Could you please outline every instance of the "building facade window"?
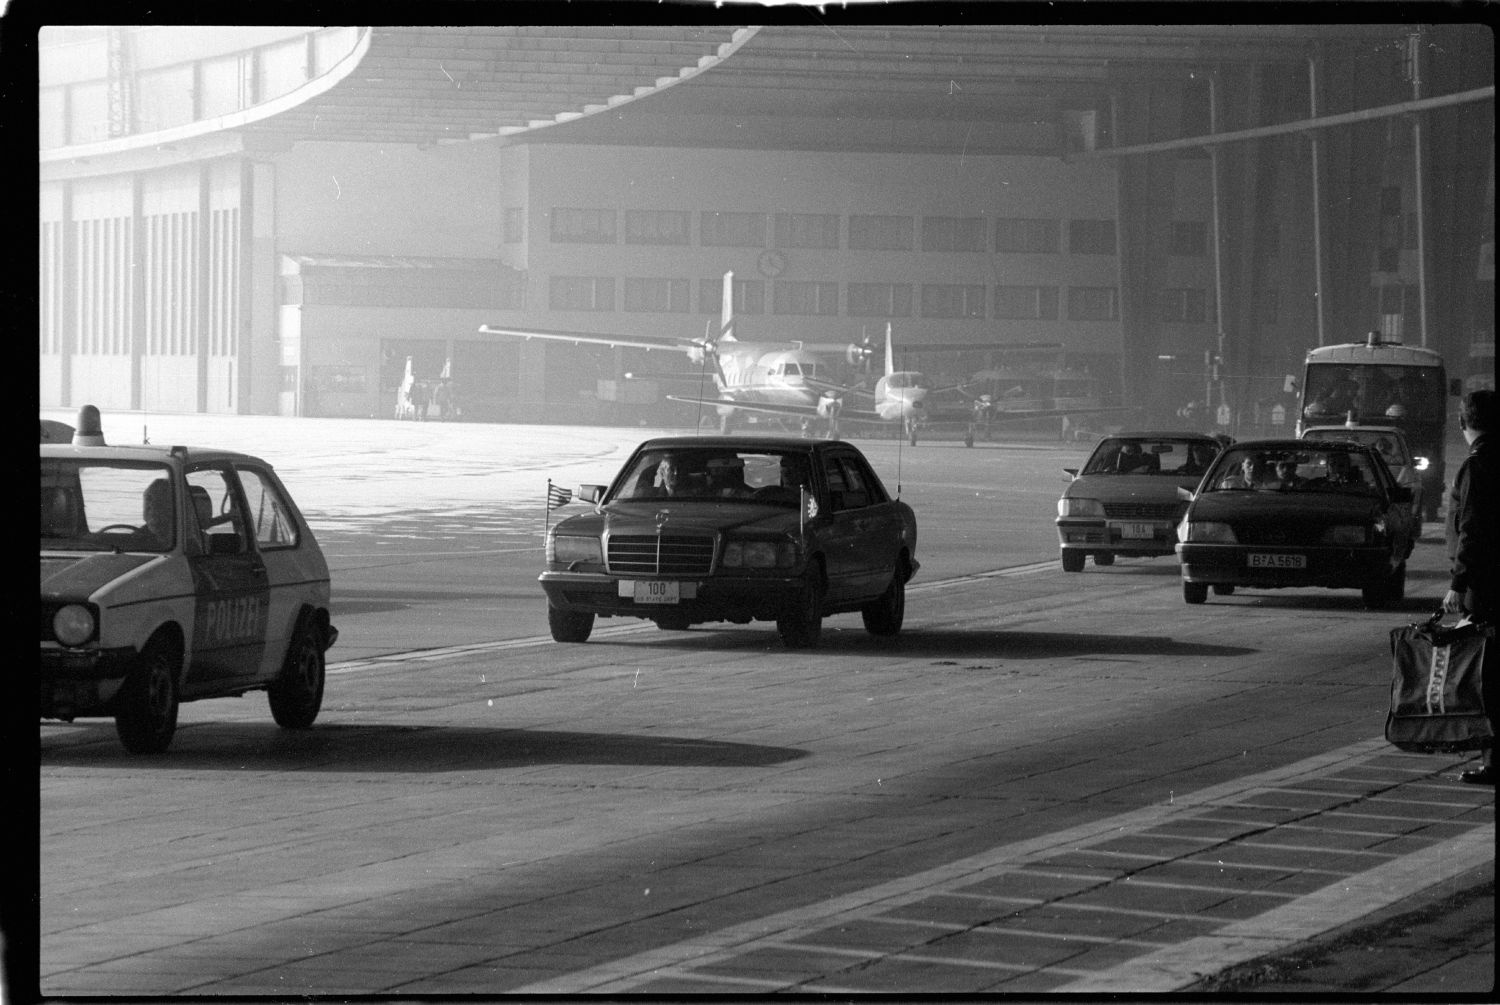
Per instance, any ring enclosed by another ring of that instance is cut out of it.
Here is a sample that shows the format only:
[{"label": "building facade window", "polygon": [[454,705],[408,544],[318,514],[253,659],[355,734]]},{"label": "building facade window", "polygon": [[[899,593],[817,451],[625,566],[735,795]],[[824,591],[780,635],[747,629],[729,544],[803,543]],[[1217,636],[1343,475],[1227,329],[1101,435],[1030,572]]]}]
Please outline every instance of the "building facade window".
[{"label": "building facade window", "polygon": [[690,215],[689,211],[664,210],[660,211],[642,210],[625,210],[625,230],[624,243],[639,245],[668,245],[685,246],[691,244]]},{"label": "building facade window", "polygon": [[848,248],[856,250],[914,250],[914,220],[912,216],[850,215],[848,222]]},{"label": "building facade window", "polygon": [[923,251],[946,252],[987,252],[986,221],[981,217],[961,217],[929,216],[922,218],[921,238]]},{"label": "building facade window", "polygon": [[920,297],[922,318],[983,318],[985,310],[985,287],[981,285],[937,284],[922,284]]},{"label": "building facade window", "polygon": [[849,283],[847,289],[847,314],[852,317],[910,317],[912,313],[913,288],[911,284],[873,283]]},{"label": "building facade window", "polygon": [[525,233],[525,212],[523,207],[506,207],[504,210],[502,227],[503,243],[512,244],[524,242]]},{"label": "building facade window", "polygon": [[549,297],[549,307],[553,310],[614,311],[614,279],[610,277],[570,276],[552,276],[550,280]]},{"label": "building facade window", "polygon": [[836,214],[808,214],[778,213],[774,216],[774,247],[786,248],[838,249],[840,245],[840,217]]},{"label": "building facade window", "polygon": [[[763,280],[737,279],[733,279],[733,313],[737,315],[757,315],[765,313],[765,284]],[[699,309],[701,313],[717,316],[721,315],[722,295],[722,278],[699,280]]]},{"label": "building facade window", "polygon": [[702,211],[699,215],[699,240],[701,245],[713,247],[765,247],[767,242],[767,222],[765,213],[755,213]]},{"label": "building facade window", "polygon": [[1070,287],[1068,291],[1068,321],[1114,321],[1119,319],[1118,296],[1116,287]]},{"label": "building facade window", "polygon": [[690,313],[690,281],[685,278],[625,278],[624,283],[624,312]]},{"label": "building facade window", "polygon": [[1209,299],[1206,290],[1193,288],[1168,289],[1159,290],[1157,319],[1165,323],[1205,323],[1211,320],[1209,314]]},{"label": "building facade window", "polygon": [[1101,255],[1115,255],[1116,249],[1115,220],[1074,219],[1069,221],[1069,253],[1074,254]]},{"label": "building facade window", "polygon": [[838,312],[838,284],[830,282],[792,281],[777,280],[772,286],[773,300],[773,313],[780,315],[807,315],[836,316]]},{"label": "building facade window", "polygon": [[1060,221],[1056,219],[1040,218],[1003,218],[995,221],[995,252],[1000,253],[1028,253],[1057,254],[1060,246]]},{"label": "building facade window", "polygon": [[993,317],[997,319],[1018,320],[1056,320],[1058,316],[1059,292],[1057,286],[1021,286],[1003,285],[995,287]]},{"label": "building facade window", "polygon": [[554,242],[561,243],[616,244],[616,212],[611,209],[554,208],[551,212],[551,235]]},{"label": "building facade window", "polygon": [[1201,221],[1177,221],[1172,224],[1172,233],[1171,254],[1175,256],[1190,257],[1201,257],[1207,253],[1207,225]]}]

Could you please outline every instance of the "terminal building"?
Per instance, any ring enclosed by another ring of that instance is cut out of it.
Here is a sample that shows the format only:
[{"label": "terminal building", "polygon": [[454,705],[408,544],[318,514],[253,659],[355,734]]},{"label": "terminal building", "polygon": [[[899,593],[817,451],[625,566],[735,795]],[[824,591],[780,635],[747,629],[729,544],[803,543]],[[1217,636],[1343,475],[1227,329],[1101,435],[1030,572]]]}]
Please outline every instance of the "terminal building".
[{"label": "terminal building", "polygon": [[883,337],[887,323],[908,367],[947,380],[1014,363],[1072,376],[1101,404],[1131,403],[1162,424],[1195,402],[1242,430],[1264,424],[1308,349],[1381,331],[1443,352],[1455,374],[1493,350],[1493,36],[1486,25],[1091,26],[701,25],[687,26],[43,27],[38,42],[40,169],[39,393],[42,407],[389,418],[405,372],[449,386],[468,420],[626,423],[692,421],[657,378],[686,364],[658,353],[481,335],[480,326],[696,337],[718,326],[724,272],[731,272],[739,337],[828,343]]}]

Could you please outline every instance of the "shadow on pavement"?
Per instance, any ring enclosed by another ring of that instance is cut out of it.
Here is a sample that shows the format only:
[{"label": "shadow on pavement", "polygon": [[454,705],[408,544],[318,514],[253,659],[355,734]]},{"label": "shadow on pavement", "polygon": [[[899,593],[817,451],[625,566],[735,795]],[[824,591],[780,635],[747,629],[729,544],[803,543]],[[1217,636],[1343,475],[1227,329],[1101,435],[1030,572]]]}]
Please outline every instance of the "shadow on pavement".
[{"label": "shadow on pavement", "polygon": [[[1002,630],[906,629],[894,638],[877,638],[868,634],[855,619],[853,623],[824,622],[821,647],[811,652],[832,656],[860,654],[908,659],[916,657],[979,657],[1021,659],[1048,659],[1088,656],[1165,656],[1236,657],[1261,651],[1254,648],[1177,641],[1167,637]],[[710,623],[679,633],[610,640],[610,644],[662,648],[728,647],[732,645],[757,645],[774,650],[782,648],[774,630],[752,634],[750,629],[730,628]]]},{"label": "shadow on pavement", "polygon": [[615,765],[651,767],[764,767],[804,758],[804,750],[681,737],[467,727],[327,724],[300,731],[278,729],[273,723],[197,723],[180,725],[168,753],[152,756],[131,756],[119,745],[112,722],[89,720],[55,731],[42,724],[40,767],[115,765],[134,768],[156,764],[165,769],[346,771],[351,772],[441,772],[487,770],[566,764]]}]

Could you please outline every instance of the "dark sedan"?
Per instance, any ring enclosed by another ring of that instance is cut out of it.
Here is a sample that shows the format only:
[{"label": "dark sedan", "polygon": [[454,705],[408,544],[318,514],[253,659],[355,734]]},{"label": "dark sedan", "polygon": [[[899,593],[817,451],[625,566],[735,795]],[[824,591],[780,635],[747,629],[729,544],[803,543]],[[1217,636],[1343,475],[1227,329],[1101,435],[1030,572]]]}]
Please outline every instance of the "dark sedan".
[{"label": "dark sedan", "polygon": [[1177,554],[1180,559],[1185,600],[1192,605],[1204,602],[1210,589],[1226,595],[1236,588],[1320,587],[1361,590],[1366,607],[1387,607],[1404,597],[1407,558],[1413,549],[1417,530],[1412,517],[1410,490],[1399,485],[1371,447],[1351,442],[1277,439],[1238,442],[1224,451],[1193,494],[1178,532]]},{"label": "dark sedan", "polygon": [[697,437],[652,438],[639,446],[610,485],[582,485],[579,496],[595,505],[593,512],[562,521],[549,532],[546,544],[547,568],[539,578],[548,600],[549,627],[555,641],[586,641],[597,615],[648,618],[664,629],[679,630],[701,622],[774,620],[787,646],[816,646],[824,616],[858,610],[872,635],[894,636],[903,622],[905,583],[917,572],[915,515],[907,504],[890,496],[866,458],[850,443],[779,437]]},{"label": "dark sedan", "polygon": [[1105,437],[1098,443],[1081,469],[1064,469],[1071,481],[1057,503],[1057,523],[1062,567],[1066,572],[1082,572],[1086,556],[1092,555],[1096,565],[1110,566],[1117,555],[1141,557],[1173,555],[1175,528],[1187,504],[1178,495],[1178,488],[1194,488],[1220,450],[1220,442],[1207,434],[1172,432],[1126,432]]}]

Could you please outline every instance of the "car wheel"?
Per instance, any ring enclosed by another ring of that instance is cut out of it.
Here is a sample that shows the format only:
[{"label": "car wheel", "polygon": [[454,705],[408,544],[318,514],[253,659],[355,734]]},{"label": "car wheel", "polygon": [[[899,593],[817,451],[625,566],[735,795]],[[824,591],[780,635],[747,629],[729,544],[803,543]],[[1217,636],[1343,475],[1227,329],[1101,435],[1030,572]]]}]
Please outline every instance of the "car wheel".
[{"label": "car wheel", "polygon": [[1114,564],[1115,558],[1114,553],[1102,552],[1094,555],[1094,562],[1096,566],[1110,566]]},{"label": "car wheel", "polygon": [[1214,594],[1220,596],[1231,596],[1235,591],[1235,584],[1213,584],[1212,589]]},{"label": "car wheel", "polygon": [[548,605],[548,619],[550,631],[554,640],[558,642],[585,642],[591,633],[594,621],[594,614],[589,612],[578,612],[561,609]]},{"label": "car wheel", "polygon": [[1208,593],[1208,584],[1183,581],[1183,592],[1184,600],[1189,604],[1202,604],[1206,601]]},{"label": "car wheel", "polygon": [[1083,572],[1086,557],[1084,553],[1071,550],[1063,550],[1061,554],[1061,563],[1064,571],[1070,573]]},{"label": "car wheel", "polygon": [[861,611],[864,626],[873,636],[890,637],[898,634],[903,624],[905,601],[905,583],[909,577],[905,561],[900,561],[897,565],[887,588],[878,600],[864,607]]},{"label": "car wheel", "polygon": [[785,645],[789,648],[816,648],[820,642],[822,623],[820,577],[816,568],[811,568],[791,605],[775,623]]},{"label": "car wheel", "polygon": [[690,626],[690,622],[687,617],[679,615],[672,616],[664,616],[654,619],[656,624],[660,629],[670,631],[683,631],[688,630]]},{"label": "car wheel", "polygon": [[176,646],[161,637],[151,639],[140,655],[137,667],[127,679],[118,698],[115,721],[118,736],[125,748],[132,753],[160,753],[167,749],[174,735],[178,717],[179,701],[177,680],[182,657]]},{"label": "car wheel", "polygon": [[1362,588],[1362,599],[1366,608],[1374,610],[1388,607],[1404,598],[1405,589],[1406,567],[1404,562],[1379,582]]},{"label": "car wheel", "polygon": [[289,729],[305,729],[311,726],[319,712],[324,691],[325,675],[324,651],[317,631],[305,622],[295,633],[288,647],[281,672],[268,688],[269,704],[274,721],[281,727]]}]

